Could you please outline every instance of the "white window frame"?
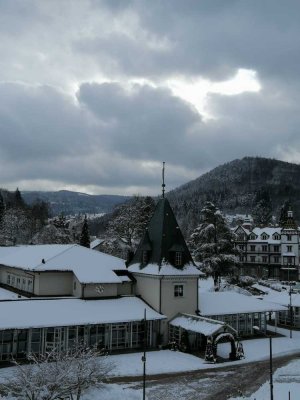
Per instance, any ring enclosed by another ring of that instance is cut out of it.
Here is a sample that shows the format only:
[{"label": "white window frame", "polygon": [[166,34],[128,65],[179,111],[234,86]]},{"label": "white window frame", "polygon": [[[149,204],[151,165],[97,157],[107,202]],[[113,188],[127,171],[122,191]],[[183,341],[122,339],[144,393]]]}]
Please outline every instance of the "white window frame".
[{"label": "white window frame", "polygon": [[175,254],[175,266],[182,266],[182,252],[176,251]]},{"label": "white window frame", "polygon": [[175,283],[177,284],[174,284],[174,297],[179,298],[185,297],[184,296],[184,284],[179,283]]}]

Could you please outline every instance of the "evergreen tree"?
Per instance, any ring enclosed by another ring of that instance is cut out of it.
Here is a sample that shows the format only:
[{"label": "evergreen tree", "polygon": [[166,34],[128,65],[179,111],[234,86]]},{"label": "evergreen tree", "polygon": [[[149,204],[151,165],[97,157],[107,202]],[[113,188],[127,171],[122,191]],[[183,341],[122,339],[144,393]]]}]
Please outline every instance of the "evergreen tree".
[{"label": "evergreen tree", "polygon": [[80,245],[85,247],[90,248],[90,239],[89,230],[88,226],[87,217],[85,216],[84,220],[80,237]]},{"label": "evergreen tree", "polygon": [[279,226],[283,226],[287,219],[288,215],[288,211],[290,206],[290,202],[289,201],[285,201],[281,208],[280,213],[279,222]]},{"label": "evergreen tree", "polygon": [[256,193],[255,201],[255,205],[256,204],[252,212],[253,219],[255,224],[264,227],[264,226],[268,226],[271,222],[272,218],[272,205],[269,193],[267,190],[261,190]]},{"label": "evergreen tree", "polygon": [[32,216],[35,220],[39,221],[41,226],[44,226],[46,223],[49,217],[49,207],[47,203],[43,201],[39,200],[38,200],[31,206],[31,210]]},{"label": "evergreen tree", "polygon": [[22,197],[21,193],[18,188],[17,188],[15,192],[15,196],[13,197],[15,197],[14,202],[15,200],[15,206],[20,208],[24,208],[25,204],[25,203]]},{"label": "evergreen tree", "polygon": [[226,223],[225,219],[217,207],[212,202],[206,202],[204,207],[201,211],[201,216],[202,222],[193,232],[190,237],[189,243],[194,259],[203,263],[203,266],[206,272],[213,275],[216,283],[218,282],[220,276],[224,276],[232,274],[235,269],[234,266],[237,264],[235,255],[233,235]]},{"label": "evergreen tree", "polygon": [[1,191],[0,194],[0,226],[2,225],[5,209],[5,205],[3,197]]}]

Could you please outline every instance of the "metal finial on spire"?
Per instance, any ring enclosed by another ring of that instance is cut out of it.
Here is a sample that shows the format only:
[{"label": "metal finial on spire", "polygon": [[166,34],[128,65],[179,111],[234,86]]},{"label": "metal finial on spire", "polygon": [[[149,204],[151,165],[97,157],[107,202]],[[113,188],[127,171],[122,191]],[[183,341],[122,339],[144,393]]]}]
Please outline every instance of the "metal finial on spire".
[{"label": "metal finial on spire", "polygon": [[166,197],[165,196],[165,185],[166,187],[165,182],[165,162],[163,162],[162,175],[162,198]]}]

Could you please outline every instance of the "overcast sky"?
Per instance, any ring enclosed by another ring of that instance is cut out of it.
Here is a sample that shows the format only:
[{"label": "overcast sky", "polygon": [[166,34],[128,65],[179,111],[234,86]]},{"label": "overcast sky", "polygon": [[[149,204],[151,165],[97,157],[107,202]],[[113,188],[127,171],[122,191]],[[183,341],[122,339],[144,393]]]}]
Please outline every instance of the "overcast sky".
[{"label": "overcast sky", "polygon": [[162,164],[165,160],[167,191],[192,179],[218,165],[245,156],[265,156],[298,163],[300,159],[300,1],[284,0],[56,0],[0,0],[0,184],[3,188],[26,190],[52,190],[69,189],[91,193],[124,194],[159,194]]}]

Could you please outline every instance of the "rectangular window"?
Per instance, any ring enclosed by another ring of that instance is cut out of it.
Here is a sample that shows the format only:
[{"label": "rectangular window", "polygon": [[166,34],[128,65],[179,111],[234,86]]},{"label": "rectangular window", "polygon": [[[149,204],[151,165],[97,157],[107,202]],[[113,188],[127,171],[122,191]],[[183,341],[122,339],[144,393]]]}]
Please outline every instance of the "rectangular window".
[{"label": "rectangular window", "polygon": [[255,249],[255,245],[251,245],[250,247],[250,251],[253,251],[254,253]]},{"label": "rectangular window", "polygon": [[175,266],[181,266],[182,264],[182,252],[175,252]]},{"label": "rectangular window", "polygon": [[267,263],[268,261],[268,257],[267,256],[263,256],[262,259],[262,260],[263,263]]},{"label": "rectangular window", "polygon": [[274,252],[279,252],[279,246],[278,245],[274,245]]},{"label": "rectangular window", "polygon": [[142,262],[145,266],[148,262],[148,251],[144,250],[142,254]]},{"label": "rectangular window", "polygon": [[274,258],[274,263],[279,263],[279,258],[280,257],[276,256]]},{"label": "rectangular window", "polygon": [[268,250],[268,246],[266,245],[262,245],[262,250],[263,252],[267,252]]},{"label": "rectangular window", "polygon": [[11,278],[10,274],[7,274],[7,283],[9,286],[11,282]]},{"label": "rectangular window", "polygon": [[287,240],[290,241],[292,240],[292,235],[287,235]]},{"label": "rectangular window", "polygon": [[27,282],[27,291],[30,292],[32,291],[33,287],[33,281],[30,279],[28,279]]},{"label": "rectangular window", "polygon": [[254,264],[255,260],[255,256],[250,256],[250,262],[253,262]]},{"label": "rectangular window", "polygon": [[287,248],[287,252],[292,252],[292,246],[288,245]]},{"label": "rectangular window", "polygon": [[185,286],[181,285],[174,285],[174,297],[183,297],[183,287]]}]

